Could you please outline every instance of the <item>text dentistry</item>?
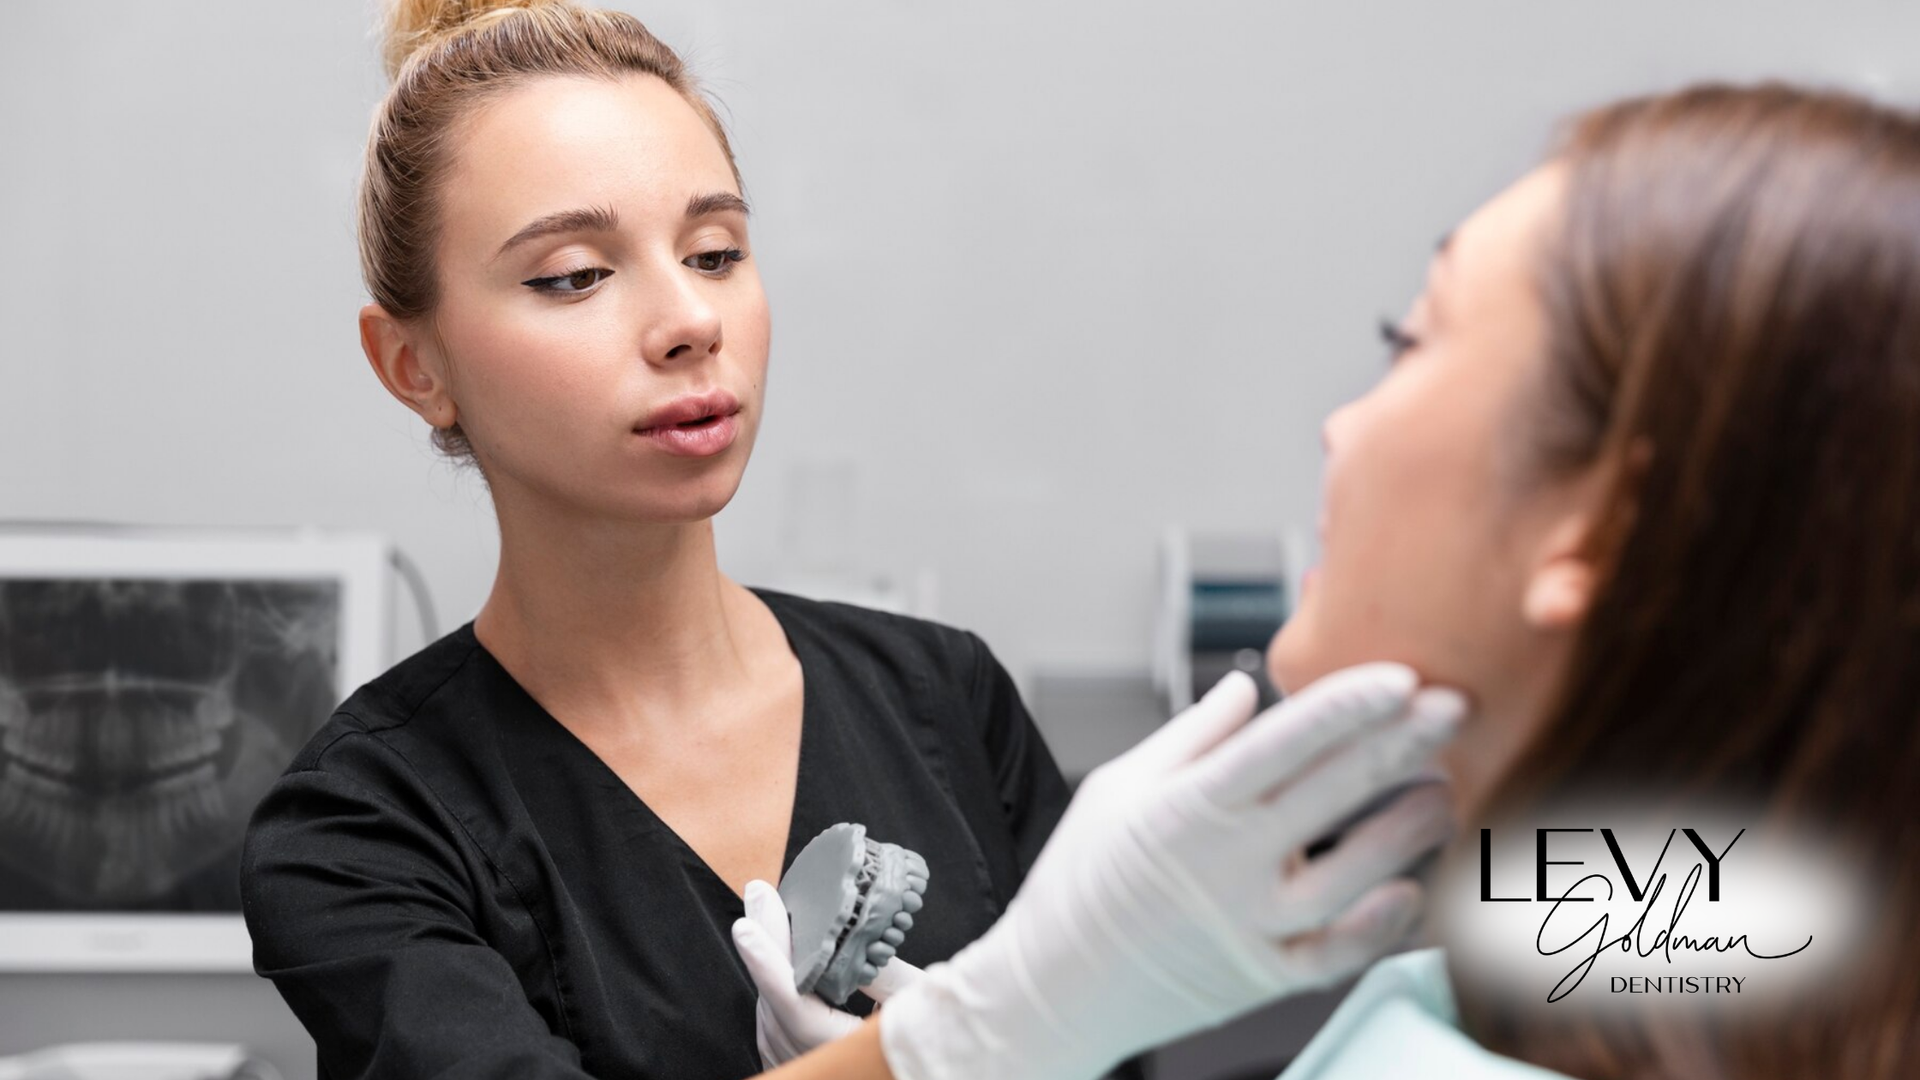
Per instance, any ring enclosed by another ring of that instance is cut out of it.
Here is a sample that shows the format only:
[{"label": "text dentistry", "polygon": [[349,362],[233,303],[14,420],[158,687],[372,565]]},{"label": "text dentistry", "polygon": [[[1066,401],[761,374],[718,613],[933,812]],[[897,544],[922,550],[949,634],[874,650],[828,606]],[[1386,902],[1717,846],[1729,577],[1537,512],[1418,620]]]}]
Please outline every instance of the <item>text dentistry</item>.
[{"label": "text dentistry", "polygon": [[1678,994],[1739,994],[1746,977],[1689,977],[1673,976],[1651,977],[1631,977],[1615,976],[1610,978],[1610,993],[1655,994],[1671,993]]}]

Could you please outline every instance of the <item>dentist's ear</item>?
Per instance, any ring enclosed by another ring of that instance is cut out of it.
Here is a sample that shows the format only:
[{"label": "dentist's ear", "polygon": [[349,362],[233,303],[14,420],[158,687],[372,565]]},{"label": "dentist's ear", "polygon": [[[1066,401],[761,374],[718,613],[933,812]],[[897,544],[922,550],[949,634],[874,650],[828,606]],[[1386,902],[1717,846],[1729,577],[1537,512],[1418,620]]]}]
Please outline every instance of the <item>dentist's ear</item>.
[{"label": "dentist's ear", "polygon": [[1583,550],[1589,524],[1584,515],[1575,515],[1560,523],[1549,535],[1540,559],[1528,576],[1522,599],[1522,614],[1528,625],[1537,630],[1551,632],[1568,630],[1578,626],[1590,608],[1595,586],[1595,569]]},{"label": "dentist's ear", "polygon": [[368,303],[359,314],[359,327],[363,351],[376,375],[392,395],[437,428],[452,423],[453,405],[435,371],[423,360],[408,328],[378,304]]}]

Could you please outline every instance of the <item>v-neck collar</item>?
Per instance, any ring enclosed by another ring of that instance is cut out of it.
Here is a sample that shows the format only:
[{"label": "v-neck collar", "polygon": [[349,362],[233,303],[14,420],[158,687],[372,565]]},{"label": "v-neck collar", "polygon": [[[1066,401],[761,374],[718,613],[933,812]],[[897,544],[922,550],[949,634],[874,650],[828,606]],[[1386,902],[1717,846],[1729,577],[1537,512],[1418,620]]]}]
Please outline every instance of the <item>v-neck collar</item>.
[{"label": "v-neck collar", "polygon": [[[570,753],[584,756],[586,770],[596,773],[625,796],[627,809],[638,814],[672,846],[706,889],[731,910],[744,912],[744,902],[719,873],[589,746],[555,717],[479,642],[471,619],[457,630],[507,688],[521,698],[527,711],[542,725],[555,731]],[[785,594],[749,587],[774,616],[801,668],[802,688],[801,737],[781,868],[782,875],[815,832],[808,827],[811,781],[810,752],[819,738],[813,729],[818,722],[817,683],[823,667],[799,615],[786,607]]]}]

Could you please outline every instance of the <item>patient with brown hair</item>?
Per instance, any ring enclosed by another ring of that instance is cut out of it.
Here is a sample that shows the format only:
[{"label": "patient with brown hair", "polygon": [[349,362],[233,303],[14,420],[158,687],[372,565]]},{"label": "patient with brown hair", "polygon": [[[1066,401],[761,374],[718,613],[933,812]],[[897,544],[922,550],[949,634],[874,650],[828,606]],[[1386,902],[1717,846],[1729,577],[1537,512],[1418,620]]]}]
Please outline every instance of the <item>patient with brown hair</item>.
[{"label": "patient with brown hair", "polygon": [[1892,1079],[1920,1073],[1920,559],[1920,118],[1843,94],[1773,86],[1700,88],[1613,104],[1575,119],[1550,159],[1472,215],[1443,241],[1406,321],[1384,325],[1393,363],[1377,387],[1327,420],[1323,560],[1268,657],[1278,684],[1297,688],[1358,658],[1390,658],[1473,694],[1479,711],[1447,754],[1466,826],[1448,852],[1449,869],[1479,874],[1479,828],[1500,821],[1532,826],[1592,800],[1682,826],[1703,807],[1731,808],[1746,824],[1795,826],[1848,853],[1863,877],[1851,928],[1863,947],[1819,981],[1773,1001],[1734,999],[1711,1011],[1655,995],[1609,1008],[1519,1008],[1511,988],[1463,963],[1462,941],[1437,934],[1448,947],[1382,961],[1285,1075],[1289,1079],[1375,1076]]}]

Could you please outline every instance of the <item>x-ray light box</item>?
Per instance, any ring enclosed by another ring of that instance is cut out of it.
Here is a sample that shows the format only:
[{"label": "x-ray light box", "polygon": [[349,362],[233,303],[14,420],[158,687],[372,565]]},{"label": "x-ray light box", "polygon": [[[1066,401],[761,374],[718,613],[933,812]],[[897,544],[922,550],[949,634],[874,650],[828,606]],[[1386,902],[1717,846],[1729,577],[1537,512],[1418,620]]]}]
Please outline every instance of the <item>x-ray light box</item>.
[{"label": "x-ray light box", "polygon": [[378,673],[385,657],[391,579],[387,544],[376,535],[304,533],[270,536],[141,531],[110,535],[41,533],[0,536],[0,970],[249,971],[252,951],[239,912],[238,859],[247,819],[263,794],[346,694]]}]

